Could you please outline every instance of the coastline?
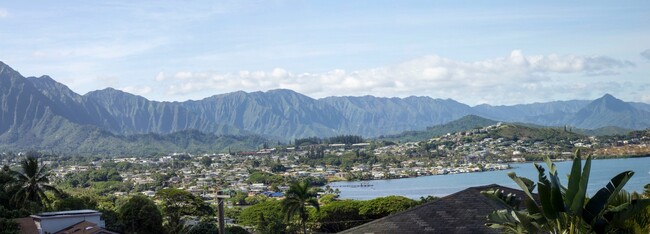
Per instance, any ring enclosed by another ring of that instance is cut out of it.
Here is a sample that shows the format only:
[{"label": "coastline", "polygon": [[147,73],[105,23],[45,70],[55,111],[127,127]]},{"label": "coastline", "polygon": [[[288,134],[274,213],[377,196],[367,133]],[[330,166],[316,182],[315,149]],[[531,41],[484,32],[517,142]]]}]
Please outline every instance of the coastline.
[{"label": "coastline", "polygon": [[[489,171],[454,174],[447,174],[447,176],[424,176],[395,179],[333,182],[326,184],[333,188],[341,188],[340,199],[365,200],[383,196],[396,195],[408,197],[415,199],[426,195],[443,196],[470,187],[496,183],[505,186],[516,188],[516,184],[509,179],[504,171],[511,171],[528,178],[536,178],[536,172],[531,165],[538,162],[524,162],[520,163],[511,163],[509,170]],[[590,189],[605,186],[611,177],[625,170],[632,170],[637,173],[625,188],[630,191],[641,191],[644,185],[650,183],[650,172],[646,165],[650,164],[649,157],[625,157],[603,158],[593,160],[592,180],[590,180]],[[568,173],[571,163],[567,161],[560,161],[557,165],[561,173]],[[365,187],[357,186],[353,188],[347,185],[357,185],[364,183],[370,185]],[[597,191],[589,191],[594,194]]]}]

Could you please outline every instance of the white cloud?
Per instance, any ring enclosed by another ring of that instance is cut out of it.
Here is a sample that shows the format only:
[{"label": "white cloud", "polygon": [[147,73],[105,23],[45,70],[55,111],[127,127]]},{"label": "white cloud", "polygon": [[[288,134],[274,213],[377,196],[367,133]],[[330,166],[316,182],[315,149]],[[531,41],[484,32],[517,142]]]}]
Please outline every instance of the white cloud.
[{"label": "white cloud", "polygon": [[[525,56],[522,51],[514,50],[509,56],[472,62],[458,61],[433,55],[410,60],[396,65],[355,71],[335,70],[318,74],[308,73],[294,74],[279,67],[269,72],[263,71],[242,71],[224,74],[204,72],[178,72],[167,90],[167,94],[183,96],[199,92],[221,93],[239,90],[252,91],[286,88],[314,97],[352,95],[401,96],[420,95],[436,97],[452,98],[470,103],[490,102],[511,103],[521,103],[522,99],[534,93],[545,96],[547,91],[555,94],[555,90],[566,88],[562,85],[565,80],[583,78],[588,76],[614,74],[618,70],[633,66],[631,62],[603,56],[549,55],[541,55]],[[591,82],[590,86],[601,83]]]},{"label": "white cloud", "polygon": [[126,92],[138,95],[145,95],[150,93],[154,90],[151,87],[147,86],[125,86],[127,87],[118,88],[121,90],[125,92]]},{"label": "white cloud", "polygon": [[160,72],[156,75],[155,80],[158,81],[164,81],[166,78],[164,72]]},{"label": "white cloud", "polygon": [[5,18],[9,16],[9,14],[7,10],[3,8],[0,8],[0,18]]}]

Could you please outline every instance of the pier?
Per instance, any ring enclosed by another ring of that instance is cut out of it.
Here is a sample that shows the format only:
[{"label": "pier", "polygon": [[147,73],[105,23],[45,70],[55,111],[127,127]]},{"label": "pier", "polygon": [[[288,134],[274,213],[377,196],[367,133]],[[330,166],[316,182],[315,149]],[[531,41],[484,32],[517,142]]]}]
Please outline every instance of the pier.
[{"label": "pier", "polygon": [[372,187],[373,185],[367,182],[363,182],[359,184],[356,184],[342,185],[330,186],[333,188],[344,188],[342,187],[349,188],[355,188],[368,187]]}]

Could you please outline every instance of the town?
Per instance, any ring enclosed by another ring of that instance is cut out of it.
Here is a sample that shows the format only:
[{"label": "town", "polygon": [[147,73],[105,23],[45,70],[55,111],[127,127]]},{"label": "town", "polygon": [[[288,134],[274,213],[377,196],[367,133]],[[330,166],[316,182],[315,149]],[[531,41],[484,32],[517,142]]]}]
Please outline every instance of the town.
[{"label": "town", "polygon": [[[214,202],[218,191],[226,191],[231,194],[244,194],[252,200],[259,195],[270,197],[281,197],[289,182],[297,178],[305,178],[324,188],[329,182],[362,180],[395,179],[412,177],[477,172],[493,170],[504,170],[510,168],[509,164],[541,159],[546,156],[556,160],[571,159],[574,148],[581,148],[587,152],[610,157],[618,155],[642,155],[650,153],[647,146],[650,140],[647,136],[627,139],[620,138],[578,137],[573,136],[566,139],[531,139],[517,136],[501,137],[494,134],[518,126],[499,123],[490,126],[454,133],[449,133],[426,141],[398,143],[381,141],[359,142],[350,144],[340,143],[316,143],[311,139],[296,140],[300,145],[279,145],[272,148],[264,147],[257,151],[203,154],[183,153],[145,157],[123,157],[103,159],[88,157],[65,161],[45,158],[43,164],[51,166],[56,181],[61,183],[68,182],[75,174],[98,170],[111,170],[122,184],[102,190],[102,195],[124,196],[133,193],[141,193],[148,196],[154,196],[156,190],[169,187],[180,188]],[[15,166],[21,158],[19,154],[14,157],[3,156],[3,165]],[[230,205],[251,204],[241,200],[232,199]],[[74,183],[68,185],[73,188],[91,185]],[[335,193],[330,187],[325,192]]]},{"label": "town", "polygon": [[[358,136],[345,135],[323,139],[313,138],[296,139],[292,144],[280,144],[270,147],[265,144],[255,151],[247,151],[220,153],[182,153],[160,154],[141,157],[123,157],[107,158],[88,156],[61,156],[53,154],[39,153],[40,161],[51,170],[52,181],[60,190],[77,197],[94,197],[94,207],[101,207],[104,212],[116,209],[117,203],[135,195],[144,195],[158,202],[162,192],[181,191],[201,199],[206,204],[217,207],[226,194],[226,202],[224,223],[233,227],[241,227],[247,230],[258,230],[261,226],[241,218],[245,210],[257,204],[274,204],[263,202],[284,199],[289,186],[297,181],[305,181],[318,188],[318,195],[321,199],[337,199],[340,187],[330,186],[330,182],[396,179],[423,176],[443,176],[447,174],[468,173],[510,169],[512,164],[540,160],[545,157],[555,160],[570,160],[577,148],[596,157],[628,157],[648,155],[650,139],[647,132],[636,132],[623,136],[596,137],[578,135],[565,128],[534,128],[510,124],[497,123],[493,125],[452,133],[417,142],[395,142],[383,140],[366,140]],[[2,153],[2,163],[7,171],[18,166],[26,153]],[[201,222],[201,216],[183,216],[183,225],[195,226]],[[421,197],[421,202],[427,202],[436,197]],[[361,181],[356,187],[372,186]],[[108,225],[113,230],[124,230],[120,227]],[[109,220],[105,213],[102,217]]]}]

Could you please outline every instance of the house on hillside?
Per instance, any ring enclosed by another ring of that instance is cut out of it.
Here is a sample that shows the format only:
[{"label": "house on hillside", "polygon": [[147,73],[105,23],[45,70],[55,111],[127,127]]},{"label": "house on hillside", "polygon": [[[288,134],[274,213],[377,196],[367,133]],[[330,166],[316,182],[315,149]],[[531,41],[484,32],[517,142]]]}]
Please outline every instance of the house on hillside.
[{"label": "house on hillside", "polygon": [[27,234],[43,234],[47,233],[54,234],[116,234],[116,232],[112,232],[105,229],[105,224],[101,217],[102,213],[94,210],[74,210],[72,211],[46,212],[35,215],[31,215],[30,217],[21,218],[14,220],[20,225],[20,233]]},{"label": "house on hillside", "polygon": [[490,185],[469,188],[447,196],[407,210],[375,220],[371,222],[346,230],[339,233],[361,233],[365,234],[398,233],[402,234],[413,233],[502,233],[502,230],[490,228],[485,225],[487,215],[496,210],[510,208],[502,203],[493,200],[479,193],[486,190],[494,189],[503,190],[505,194],[511,193],[520,198],[525,198],[526,196],[523,191],[494,184]]}]

